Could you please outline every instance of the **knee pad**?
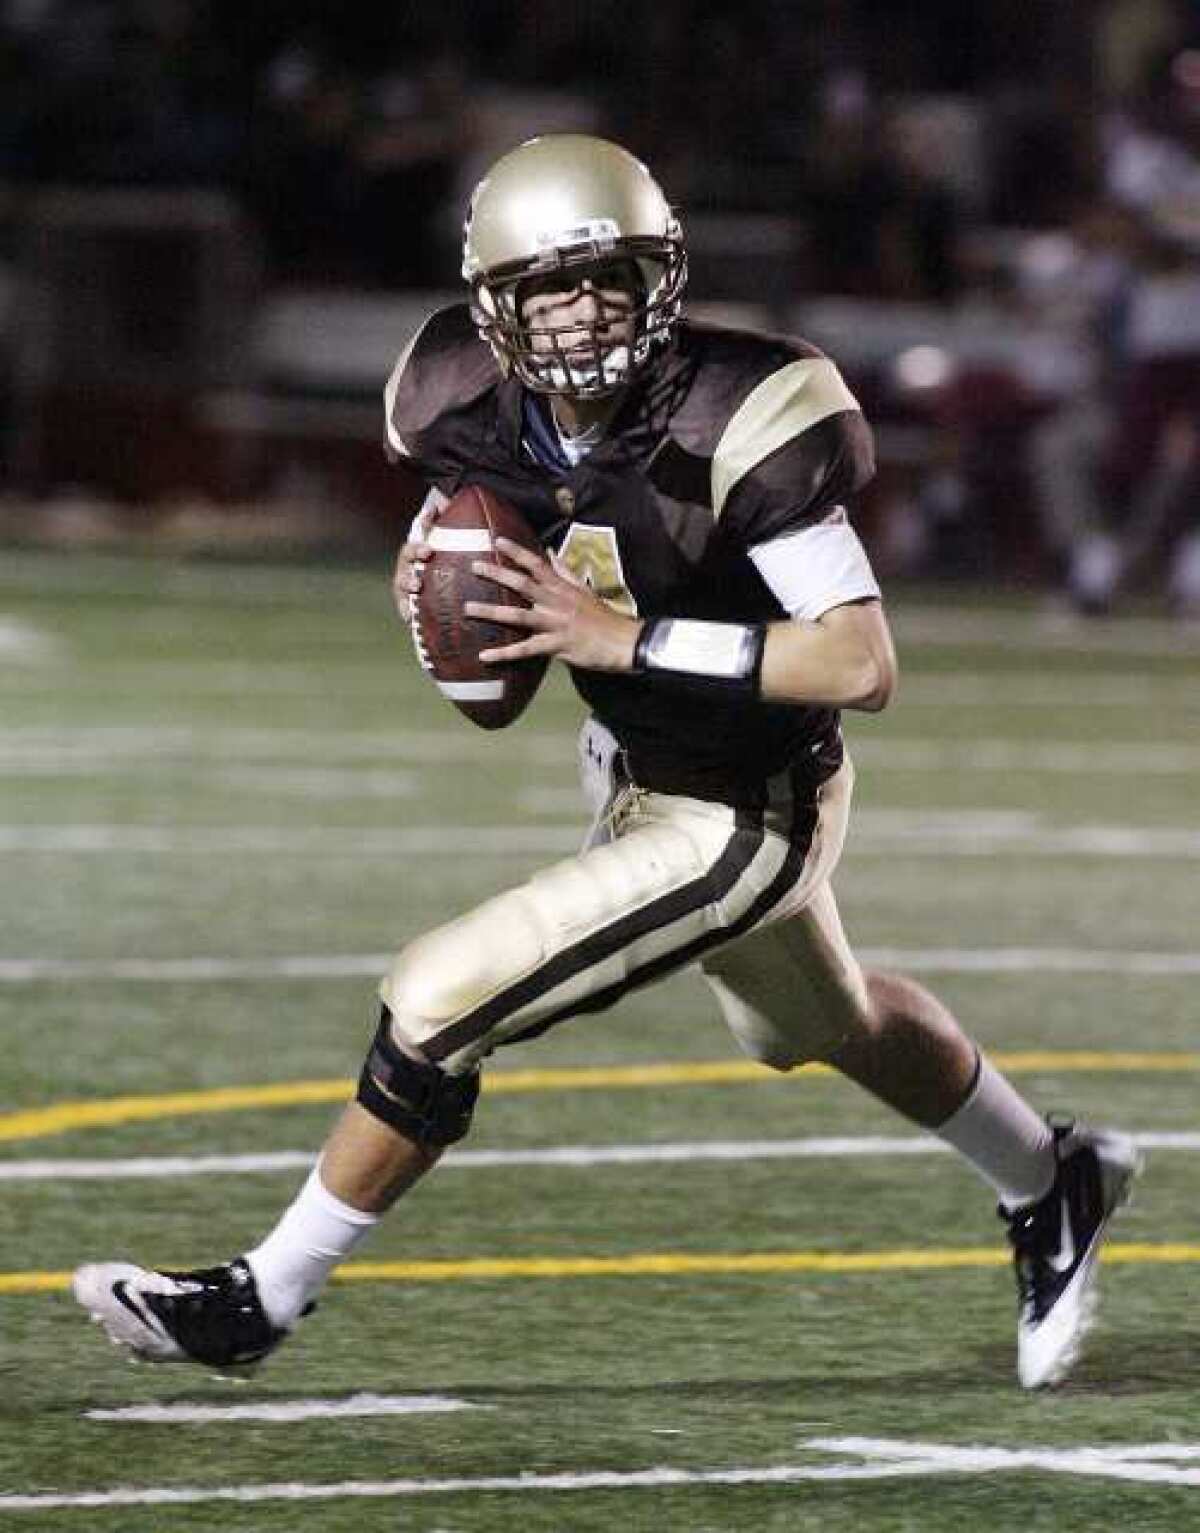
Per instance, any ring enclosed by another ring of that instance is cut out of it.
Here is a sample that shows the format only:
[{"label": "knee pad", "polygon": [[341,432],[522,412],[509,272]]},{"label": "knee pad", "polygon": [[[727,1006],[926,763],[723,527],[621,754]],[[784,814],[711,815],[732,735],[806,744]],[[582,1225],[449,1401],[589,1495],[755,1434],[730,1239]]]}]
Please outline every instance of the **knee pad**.
[{"label": "knee pad", "polygon": [[453,1077],[437,1067],[411,1058],[396,1045],[391,1032],[392,1012],[385,1006],[369,1053],[359,1079],[356,1100],[376,1118],[419,1144],[443,1147],[461,1140],[469,1130],[480,1088],[479,1069]]}]

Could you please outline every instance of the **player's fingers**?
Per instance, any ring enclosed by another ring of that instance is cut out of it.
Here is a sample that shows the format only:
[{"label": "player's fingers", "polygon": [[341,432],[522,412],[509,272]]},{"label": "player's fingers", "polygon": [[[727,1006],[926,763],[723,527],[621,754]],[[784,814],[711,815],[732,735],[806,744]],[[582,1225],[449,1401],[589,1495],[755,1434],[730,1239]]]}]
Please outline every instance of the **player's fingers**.
[{"label": "player's fingers", "polygon": [[559,648],[559,641],[555,635],[544,633],[536,633],[513,644],[479,651],[479,659],[487,664],[507,662],[552,654]]},{"label": "player's fingers", "polygon": [[439,497],[434,491],[425,501],[410,523],[408,540],[414,542],[424,542],[448,501],[444,496]]},{"label": "player's fingers", "polygon": [[542,570],[547,566],[544,557],[502,536],[497,536],[494,541],[494,546],[505,558],[531,574]]},{"label": "player's fingers", "polygon": [[466,616],[499,623],[505,626],[527,628],[540,627],[541,615],[533,608],[519,608],[498,604],[469,601],[463,604],[463,611]]},{"label": "player's fingers", "polygon": [[[424,560],[414,556],[409,558],[403,550],[397,561],[392,580],[393,593],[397,596],[401,594],[415,594],[420,591],[425,568]],[[412,547],[415,555],[416,546]]]},{"label": "player's fingers", "polygon": [[528,592],[532,584],[530,576],[519,570],[512,569],[504,565],[490,564],[483,560],[472,561],[473,573],[515,592],[523,594]]}]

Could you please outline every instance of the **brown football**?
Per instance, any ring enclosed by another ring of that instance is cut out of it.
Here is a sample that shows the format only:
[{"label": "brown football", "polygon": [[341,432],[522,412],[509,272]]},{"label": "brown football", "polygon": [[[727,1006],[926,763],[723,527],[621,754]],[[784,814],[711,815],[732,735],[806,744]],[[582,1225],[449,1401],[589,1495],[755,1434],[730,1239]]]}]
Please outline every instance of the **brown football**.
[{"label": "brown football", "polygon": [[441,510],[425,540],[434,549],[425,567],[420,593],[411,599],[410,618],[418,659],[439,690],[473,723],[488,730],[507,727],[526,709],[544,676],[548,662],[544,657],[504,664],[484,664],[478,652],[526,637],[527,632],[463,614],[466,601],[524,605],[521,597],[473,573],[471,563],[481,558],[502,562],[493,542],[500,535],[537,553],[542,551],[533,531],[519,510],[482,486],[468,486],[457,492]]}]

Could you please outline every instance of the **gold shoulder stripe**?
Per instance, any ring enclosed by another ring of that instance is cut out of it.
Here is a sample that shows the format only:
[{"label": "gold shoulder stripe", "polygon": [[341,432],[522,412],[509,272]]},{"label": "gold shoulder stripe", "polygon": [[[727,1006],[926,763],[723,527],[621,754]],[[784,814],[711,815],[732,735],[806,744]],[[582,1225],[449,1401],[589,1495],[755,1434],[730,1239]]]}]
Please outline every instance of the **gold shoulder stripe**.
[{"label": "gold shoulder stripe", "polygon": [[715,449],[712,466],[712,502],[714,517],[719,517],[730,491],[741,478],[781,446],[832,414],[861,408],[832,361],[819,357],[796,360],[769,376],[753,390],[730,419]]}]

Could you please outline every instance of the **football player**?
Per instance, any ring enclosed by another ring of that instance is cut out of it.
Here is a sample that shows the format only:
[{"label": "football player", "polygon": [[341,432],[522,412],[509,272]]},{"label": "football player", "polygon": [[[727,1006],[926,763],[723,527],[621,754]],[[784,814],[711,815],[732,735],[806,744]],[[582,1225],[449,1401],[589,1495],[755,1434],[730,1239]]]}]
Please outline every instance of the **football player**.
[{"label": "football player", "polygon": [[1029,1388],[1061,1379],[1083,1333],[1099,1244],[1138,1167],[1128,1138],[1042,1119],[977,1050],[941,1002],[907,977],[863,971],[846,940],[830,883],[846,831],[853,779],[838,712],[883,709],[896,687],[896,661],[878,585],[846,507],[873,472],[871,432],[834,363],[804,341],[711,327],[681,317],[687,258],[679,223],[649,171],[622,147],[585,135],[537,137],[500,159],[475,190],[466,225],[463,268],[471,300],[433,314],[401,355],[385,391],[387,448],[423,473],[431,491],[398,561],[393,588],[402,614],[419,589],[439,506],[462,485],[482,484],[519,508],[541,537],[542,556],[507,545],[508,564],[480,561],[496,597],[469,610],[518,630],[515,639],[485,654],[494,661],[546,654],[564,663],[589,710],[580,752],[596,823],[585,849],[409,944],[382,983],[382,1014],[357,1087],[307,1183],[260,1245],[227,1264],[184,1273],[111,1262],[79,1269],[74,1292],[117,1342],[146,1357],[228,1366],[261,1358],[297,1325],[333,1268],[471,1125],[481,1065],[497,1046],[532,1037],[690,964],[698,964],[739,1046],[777,1071],[821,1059],[957,1150],[993,1187],[1012,1242],[1019,1290],[1018,1377]]}]

